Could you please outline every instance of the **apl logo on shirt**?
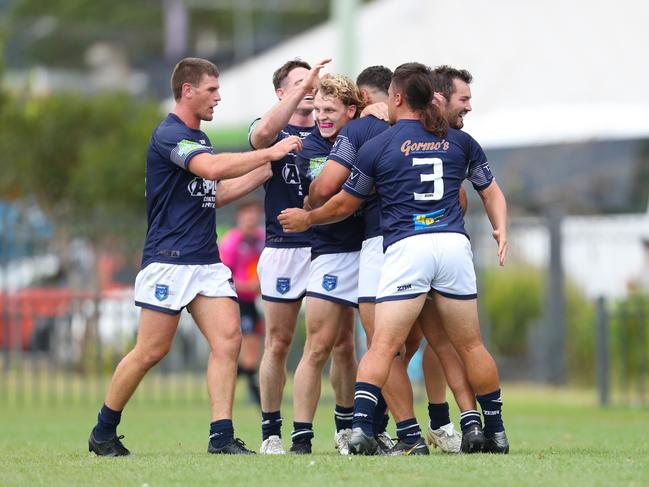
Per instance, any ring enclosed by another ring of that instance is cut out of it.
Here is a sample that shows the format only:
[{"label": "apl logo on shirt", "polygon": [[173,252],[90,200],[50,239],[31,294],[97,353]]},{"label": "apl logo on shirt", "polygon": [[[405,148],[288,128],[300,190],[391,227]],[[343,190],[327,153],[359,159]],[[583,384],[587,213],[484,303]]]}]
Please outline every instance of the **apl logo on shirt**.
[{"label": "apl logo on shirt", "polygon": [[419,214],[413,214],[413,221],[415,230],[421,230],[430,227],[434,225],[438,226],[444,226],[447,224],[440,224],[439,221],[445,214],[445,208],[437,211],[429,213]]},{"label": "apl logo on shirt", "polygon": [[203,197],[203,208],[209,207],[214,208],[215,206],[215,194],[216,196],[215,181],[204,179],[200,177],[196,177],[190,181],[187,188],[191,196],[196,197]]}]

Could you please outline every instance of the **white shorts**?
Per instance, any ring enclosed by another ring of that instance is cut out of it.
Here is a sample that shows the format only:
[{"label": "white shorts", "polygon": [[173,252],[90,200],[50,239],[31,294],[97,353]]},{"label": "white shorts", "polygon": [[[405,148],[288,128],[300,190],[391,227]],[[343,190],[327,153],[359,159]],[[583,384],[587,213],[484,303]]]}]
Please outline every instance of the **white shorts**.
[{"label": "white shorts", "polygon": [[262,300],[277,302],[289,302],[301,300],[305,295],[311,259],[311,247],[287,248],[275,248],[265,247],[258,262],[257,271],[260,281]]},{"label": "white shorts", "polygon": [[470,242],[466,236],[458,233],[437,232],[411,236],[396,242],[386,249],[376,302],[391,300],[409,299],[433,290],[446,297],[457,299],[475,299],[477,295],[476,279]]},{"label": "white shorts", "polygon": [[203,295],[209,297],[227,297],[237,300],[237,296],[230,269],[222,263],[199,265],[183,265],[153,262],[148,265],[137,274],[134,290],[135,304],[140,307],[151,309],[173,315],[177,314],[198,295]]},{"label": "white shorts", "polygon": [[306,295],[350,306],[357,307],[358,287],[358,276],[360,251],[321,255],[311,261]]},{"label": "white shorts", "polygon": [[359,275],[358,298],[358,303],[365,302],[374,303],[376,298],[384,257],[383,250],[383,236],[378,236],[363,241],[360,253]]}]

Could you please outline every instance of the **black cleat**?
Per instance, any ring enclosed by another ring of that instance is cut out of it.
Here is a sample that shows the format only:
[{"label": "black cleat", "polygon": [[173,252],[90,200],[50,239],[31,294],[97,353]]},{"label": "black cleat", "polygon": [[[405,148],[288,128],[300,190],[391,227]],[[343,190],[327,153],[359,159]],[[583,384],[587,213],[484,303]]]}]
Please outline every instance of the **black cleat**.
[{"label": "black cleat", "polygon": [[312,453],[312,446],[310,441],[302,441],[300,442],[294,442],[288,452],[289,454],[300,455],[306,455]]},{"label": "black cleat", "polygon": [[118,456],[126,456],[130,455],[130,451],[124,446],[120,440],[125,437],[123,435],[119,436],[115,435],[109,440],[101,442],[96,440],[94,436],[94,428],[88,440],[89,451],[94,453],[99,456],[117,457]]},{"label": "black cleat", "polygon": [[238,454],[246,455],[255,454],[255,452],[250,450],[246,448],[244,442],[238,438],[233,438],[231,441],[221,448],[217,448],[213,446],[211,440],[208,444],[208,453],[213,454],[221,454],[240,455]]},{"label": "black cleat", "polygon": [[509,454],[509,445],[507,437],[504,430],[500,432],[496,432],[489,435],[485,435],[485,443],[483,448],[483,452],[488,453],[505,454]]},{"label": "black cleat", "polygon": [[354,427],[349,440],[349,450],[350,454],[359,455],[376,455],[378,451],[378,444],[376,440],[373,436],[365,434],[365,432],[359,427]]},{"label": "black cleat", "polygon": [[400,440],[388,453],[388,455],[396,456],[401,455],[429,455],[429,449],[424,440],[420,437],[414,444],[409,444],[405,442]]},{"label": "black cleat", "polygon": [[477,425],[472,425],[467,430],[462,432],[461,452],[466,453],[477,453],[482,452],[484,447],[485,441],[485,437],[483,431],[481,427]]}]

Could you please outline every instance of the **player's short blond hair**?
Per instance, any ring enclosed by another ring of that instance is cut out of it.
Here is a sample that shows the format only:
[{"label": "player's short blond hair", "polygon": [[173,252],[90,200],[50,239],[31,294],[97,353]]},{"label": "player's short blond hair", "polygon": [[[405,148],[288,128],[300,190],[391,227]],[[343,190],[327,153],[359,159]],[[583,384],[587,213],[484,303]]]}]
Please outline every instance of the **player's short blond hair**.
[{"label": "player's short blond hair", "polygon": [[341,75],[333,75],[321,80],[317,89],[317,93],[322,93],[320,95],[339,99],[345,106],[349,106],[353,105],[357,107],[355,118],[359,116],[364,106],[364,104],[359,89],[351,78]]}]

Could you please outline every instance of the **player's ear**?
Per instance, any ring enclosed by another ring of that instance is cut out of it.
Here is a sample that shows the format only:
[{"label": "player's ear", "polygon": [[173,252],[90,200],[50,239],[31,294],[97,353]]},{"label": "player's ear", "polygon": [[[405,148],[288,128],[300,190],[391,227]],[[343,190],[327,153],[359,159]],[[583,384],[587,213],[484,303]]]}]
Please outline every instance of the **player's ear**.
[{"label": "player's ear", "polygon": [[185,82],[184,84],[183,82],[181,89],[181,93],[183,98],[191,98],[192,94],[192,90],[193,86],[189,82]]},{"label": "player's ear", "polygon": [[280,100],[284,97],[285,93],[285,92],[284,88],[281,87],[276,89],[276,94],[279,100]]}]

